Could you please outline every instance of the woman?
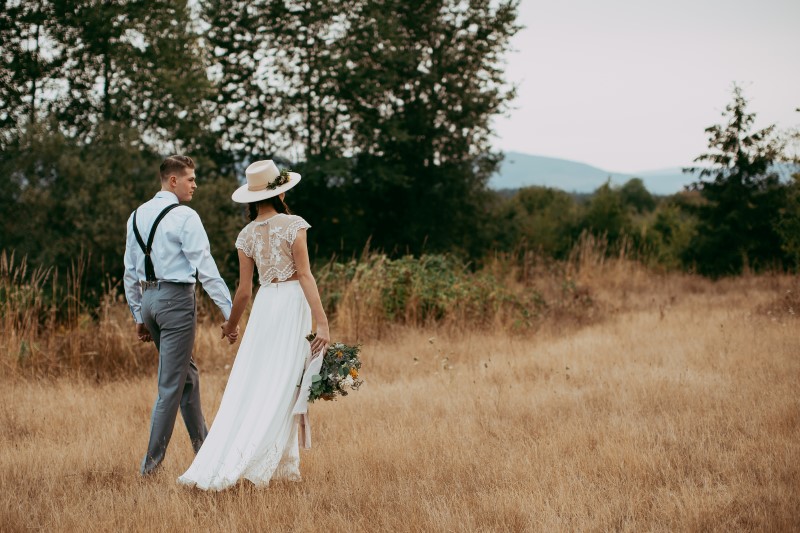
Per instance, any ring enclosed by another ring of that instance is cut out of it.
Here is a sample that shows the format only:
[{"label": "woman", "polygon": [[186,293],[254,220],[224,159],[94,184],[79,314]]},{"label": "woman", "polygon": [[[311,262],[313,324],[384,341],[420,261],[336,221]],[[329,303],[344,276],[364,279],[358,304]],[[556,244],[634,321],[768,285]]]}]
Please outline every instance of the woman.
[{"label": "woman", "polygon": [[[314,278],[311,273],[306,241],[306,229],[311,226],[300,217],[290,214],[284,200],[285,192],[301,180],[300,174],[279,170],[272,160],[253,163],[246,169],[247,183],[232,194],[233,201],[250,204],[251,221],[240,233],[236,242],[240,266],[240,279],[229,320],[221,327],[231,343],[237,339],[238,323],[252,294],[253,267],[257,267],[261,287],[254,301],[249,320],[215,419],[208,435],[189,469],[178,479],[179,483],[207,490],[219,490],[232,486],[240,479],[246,479],[258,486],[267,486],[272,479],[300,480],[298,430],[300,416],[292,413],[307,357],[327,348],[330,337],[328,323]],[[306,337],[312,328],[312,317],[316,325],[316,336],[309,347]]]}]

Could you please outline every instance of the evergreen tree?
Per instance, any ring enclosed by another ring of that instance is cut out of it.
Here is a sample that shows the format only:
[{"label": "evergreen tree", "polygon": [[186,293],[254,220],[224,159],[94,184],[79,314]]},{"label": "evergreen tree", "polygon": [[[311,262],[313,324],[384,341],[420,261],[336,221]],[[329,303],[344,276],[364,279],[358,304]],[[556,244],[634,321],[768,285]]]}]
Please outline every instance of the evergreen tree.
[{"label": "evergreen tree", "polygon": [[780,214],[776,225],[776,229],[781,239],[781,247],[787,258],[788,263],[796,272],[800,267],[800,173],[797,173],[792,176],[792,181],[787,187],[787,195],[785,207]]},{"label": "evergreen tree", "polygon": [[686,170],[700,173],[701,180],[692,185],[700,193],[705,202],[696,209],[698,220],[697,232],[685,254],[685,260],[703,274],[714,276],[740,273],[745,270],[757,270],[779,265],[785,257],[781,248],[781,239],[776,229],[779,215],[786,201],[786,192],[773,168],[781,154],[781,143],[774,135],[774,125],[752,132],[755,115],[747,112],[747,103],[739,86],[734,86],[733,99],[723,114],[727,123],[707,128],[710,152],[700,155],[695,161],[708,164],[702,167]]},{"label": "evergreen tree", "polygon": [[[800,270],[800,129],[795,129],[787,134],[788,148],[784,156],[784,162],[792,171],[791,179],[787,187],[787,193],[786,204],[779,217],[776,228],[782,240],[782,248],[795,271]],[[800,108],[795,111],[800,112]]]}]

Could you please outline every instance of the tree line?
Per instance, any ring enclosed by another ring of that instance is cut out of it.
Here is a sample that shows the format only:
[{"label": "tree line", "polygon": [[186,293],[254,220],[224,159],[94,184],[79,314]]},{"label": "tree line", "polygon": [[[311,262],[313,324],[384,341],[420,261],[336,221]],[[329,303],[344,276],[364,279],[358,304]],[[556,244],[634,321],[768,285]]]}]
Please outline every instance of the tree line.
[{"label": "tree line", "polygon": [[200,212],[224,271],[235,272],[232,244],[243,213],[229,198],[249,161],[271,157],[303,174],[305,182],[287,199],[293,208],[313,221],[316,257],[354,254],[369,241],[373,247],[396,253],[477,249],[474,239],[487,182],[501,158],[490,146],[490,117],[503,112],[515,92],[503,79],[503,57],[517,28],[517,0],[425,0],[411,3],[398,0],[185,1],[4,0],[0,14],[0,54],[8,67],[0,72],[0,148],[2,152],[2,249],[13,249],[37,263],[64,267],[80,253],[91,253],[90,278],[119,271],[125,218],[137,204],[153,195],[159,159],[170,153],[187,153],[196,159],[200,186],[192,206]]},{"label": "tree line", "polygon": [[662,269],[683,270],[715,278],[746,273],[797,271],[800,266],[800,130],[778,132],[774,125],[755,129],[756,115],[748,109],[748,102],[739,86],[734,84],[731,101],[722,113],[723,122],[707,127],[708,151],[694,159],[698,165],[683,170],[700,178],[678,193],[666,196],[653,196],[638,177],[618,186],[609,181],[590,194],[573,194],[554,188],[531,186],[512,191],[484,191],[484,202],[477,214],[481,222],[466,255],[478,263],[490,252],[534,251],[546,257],[566,260],[584,234],[603,240],[608,254],[621,253]]},{"label": "tree line", "polygon": [[653,197],[637,177],[616,188],[607,182],[586,199],[577,198],[559,190],[535,187],[525,188],[497,204],[492,219],[501,226],[492,230],[501,240],[493,244],[494,248],[508,250],[522,242],[548,256],[566,258],[581,234],[588,233],[605,239],[612,254],[621,249],[651,264],[671,269],[681,269],[715,277],[751,272],[797,270],[800,263],[800,162],[790,149],[800,141],[798,133],[777,133],[774,126],[754,130],[755,114],[748,111],[746,99],[738,86],[734,86],[732,99],[723,113],[723,123],[707,127],[709,150],[695,159],[699,166],[685,170],[699,176],[699,180],[681,192],[667,197]]},{"label": "tree line", "polygon": [[13,250],[31,262],[66,270],[80,256],[87,257],[86,284],[97,289],[120,278],[125,221],[130,212],[158,189],[156,170],[162,157],[174,152],[191,155],[198,165],[199,188],[192,205],[202,217],[225,278],[236,279],[236,255],[232,243],[246,216],[229,198],[249,161],[270,158],[303,174],[303,184],[288,195],[289,205],[313,224],[312,252],[318,260],[356,255],[367,245],[392,255],[450,252],[479,263],[490,251],[512,251],[522,243],[554,257],[563,257],[583,231],[605,236],[611,243],[630,242],[659,263],[718,276],[748,269],[797,267],[797,185],[775,178],[772,169],[783,153],[772,131],[751,132],[752,118],[739,91],[728,111],[730,122],[711,130],[705,180],[688,193],[656,200],[635,180],[619,188],[605,185],[583,203],[560,191],[530,188],[506,198],[485,187],[503,156],[491,147],[491,117],[507,111],[515,90],[504,80],[503,59],[518,28],[518,0],[281,0],[223,1],[145,0],[0,0],[0,54],[7,68],[0,70],[0,249]]}]

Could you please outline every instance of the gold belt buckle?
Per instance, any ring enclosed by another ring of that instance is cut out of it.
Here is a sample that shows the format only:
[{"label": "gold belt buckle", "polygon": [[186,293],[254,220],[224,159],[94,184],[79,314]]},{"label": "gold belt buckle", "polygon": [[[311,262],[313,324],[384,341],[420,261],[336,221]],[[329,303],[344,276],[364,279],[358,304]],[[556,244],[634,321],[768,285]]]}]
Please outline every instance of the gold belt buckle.
[{"label": "gold belt buckle", "polygon": [[140,281],[141,286],[143,290],[158,288],[160,282],[156,281],[148,281],[144,280],[146,281]]}]

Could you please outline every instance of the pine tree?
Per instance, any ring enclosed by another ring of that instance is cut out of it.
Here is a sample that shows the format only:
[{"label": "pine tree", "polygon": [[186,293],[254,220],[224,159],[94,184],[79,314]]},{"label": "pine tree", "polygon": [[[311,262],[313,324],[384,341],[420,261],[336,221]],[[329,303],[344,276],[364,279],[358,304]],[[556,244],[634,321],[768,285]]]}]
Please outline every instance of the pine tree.
[{"label": "pine tree", "polygon": [[686,170],[700,173],[700,180],[693,185],[700,193],[705,202],[697,208],[698,223],[697,232],[686,252],[685,260],[703,274],[714,276],[740,273],[747,270],[758,270],[780,265],[784,258],[781,248],[781,239],[776,230],[777,218],[786,201],[786,190],[772,166],[779,160],[782,150],[781,142],[774,136],[774,125],[752,132],[755,114],[747,112],[747,102],[739,86],[733,88],[733,99],[723,114],[727,123],[707,128],[710,152],[701,155],[694,160],[708,165]]}]

